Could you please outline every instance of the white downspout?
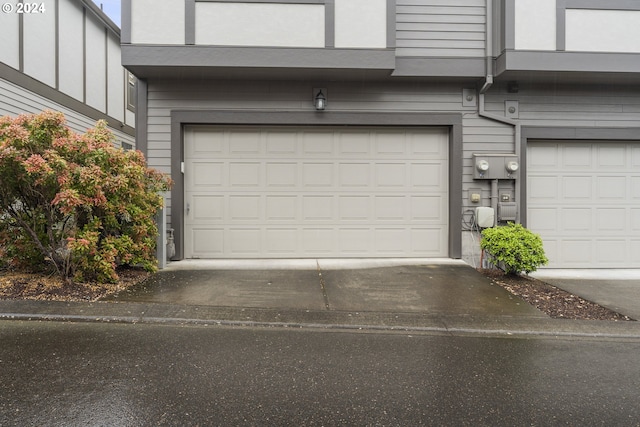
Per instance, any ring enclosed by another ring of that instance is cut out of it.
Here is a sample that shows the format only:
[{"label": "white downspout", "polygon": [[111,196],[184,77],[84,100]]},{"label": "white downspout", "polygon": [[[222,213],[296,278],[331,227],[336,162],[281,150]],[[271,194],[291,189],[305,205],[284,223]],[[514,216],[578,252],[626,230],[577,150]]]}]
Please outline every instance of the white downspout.
[{"label": "white downspout", "polygon": [[[514,152],[520,162],[521,156],[521,125],[519,121],[490,113],[485,111],[485,95],[492,86],[494,81],[493,70],[493,0],[486,0],[486,62],[485,81],[479,92],[478,100],[479,110],[479,116],[502,123],[514,126]],[[515,182],[515,198],[521,208],[524,205],[520,198],[521,193],[520,188],[520,182]],[[521,209],[517,209],[517,214],[516,221],[519,222]],[[492,202],[494,196],[492,193]]]}]

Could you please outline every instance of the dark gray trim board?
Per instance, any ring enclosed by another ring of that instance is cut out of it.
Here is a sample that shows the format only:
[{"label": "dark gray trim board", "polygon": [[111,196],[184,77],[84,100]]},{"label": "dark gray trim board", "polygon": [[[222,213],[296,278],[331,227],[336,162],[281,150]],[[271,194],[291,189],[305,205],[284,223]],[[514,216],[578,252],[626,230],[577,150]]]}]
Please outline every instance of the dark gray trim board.
[{"label": "dark gray trim board", "polygon": [[[148,88],[147,81],[139,78],[136,82],[136,104],[135,127],[135,133],[136,149],[142,152],[146,158],[148,154]],[[128,81],[126,83],[128,86]]]},{"label": "dark gray trim board", "polygon": [[195,45],[196,41],[195,38],[196,28],[195,17],[196,13],[195,0],[185,0],[185,45]]},{"label": "dark gray trim board", "polygon": [[558,0],[564,2],[566,9],[585,9],[608,10],[640,10],[640,3],[636,0],[565,0]]},{"label": "dark gray trim board", "polygon": [[131,44],[132,13],[131,12],[132,0],[121,0],[121,23],[122,27],[120,40],[122,44]]},{"label": "dark gray trim board", "polygon": [[335,0],[326,0],[325,5],[325,48],[335,48]]},{"label": "dark gray trim board", "polygon": [[632,53],[569,52],[519,51],[511,50],[505,52],[496,59],[496,74],[499,75],[507,71],[540,71],[585,73],[589,72],[596,73],[637,73],[640,68],[640,55]]},{"label": "dark gray trim board", "polygon": [[391,70],[395,68],[395,51],[391,49],[339,49],[271,48],[223,47],[203,46],[156,46],[122,45],[122,65],[126,67],[159,67],[242,67],[322,69],[376,69]]},{"label": "dark gray trim board", "polygon": [[462,115],[453,113],[431,114],[407,113],[341,113],[326,111],[322,113],[312,112],[254,112],[190,110],[173,110],[171,114],[171,173],[174,184],[171,191],[172,205],[172,227],[174,231],[176,247],[176,259],[182,259],[184,255],[184,218],[183,214],[184,198],[184,182],[181,167],[184,157],[184,142],[183,131],[185,125],[245,125],[266,126],[270,125],[287,126],[389,126],[408,127],[441,126],[450,128],[449,157],[449,216],[448,220],[449,238],[449,257],[454,258],[461,258],[461,247],[462,177]]},{"label": "dark gray trim board", "polygon": [[425,58],[397,57],[395,69],[392,74],[392,77],[466,77],[481,78],[485,76],[486,63],[484,58]]},{"label": "dark gray trim board", "polygon": [[556,49],[559,51],[564,51],[566,47],[566,4],[565,0],[556,0]]},{"label": "dark gray trim board", "polygon": [[549,142],[562,141],[566,142],[571,141],[587,141],[618,142],[622,141],[629,142],[640,142],[640,127],[636,128],[606,128],[584,127],[525,127],[523,126],[521,130],[520,150],[521,156],[520,192],[521,198],[519,207],[521,223],[527,227],[527,149],[529,141],[541,141],[548,140]]},{"label": "dark gray trim board", "polygon": [[396,18],[396,0],[387,0],[387,43],[386,41],[387,48],[396,48],[396,29],[397,25]]},{"label": "dark gray trim board", "polygon": [[111,128],[117,129],[130,136],[135,136],[135,131],[131,126],[125,125],[120,121],[113,118],[63,93],[58,91],[51,87],[0,62],[0,78],[8,81],[14,84],[72,110],[77,112],[94,120],[105,120]]}]

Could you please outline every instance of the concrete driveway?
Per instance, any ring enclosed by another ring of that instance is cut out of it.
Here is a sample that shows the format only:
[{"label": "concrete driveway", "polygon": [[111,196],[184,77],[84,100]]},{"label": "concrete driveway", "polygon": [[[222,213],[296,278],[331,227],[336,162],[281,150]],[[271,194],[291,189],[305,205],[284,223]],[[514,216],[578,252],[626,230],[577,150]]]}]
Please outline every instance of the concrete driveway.
[{"label": "concrete driveway", "polygon": [[462,261],[452,260],[316,260],[267,261],[263,260],[240,261],[185,261],[173,262],[138,289],[118,296],[117,301],[228,307],[269,308],[320,311],[423,313],[443,315],[477,315],[500,316],[546,317],[541,312],[511,295]]}]

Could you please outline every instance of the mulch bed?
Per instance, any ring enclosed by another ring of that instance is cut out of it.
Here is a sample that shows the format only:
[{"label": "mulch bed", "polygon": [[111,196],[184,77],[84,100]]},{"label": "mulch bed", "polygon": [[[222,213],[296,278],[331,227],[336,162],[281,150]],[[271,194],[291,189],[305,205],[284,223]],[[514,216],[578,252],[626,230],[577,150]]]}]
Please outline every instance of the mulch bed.
[{"label": "mulch bed", "polygon": [[506,275],[501,270],[493,269],[477,269],[484,275],[491,278],[493,282],[532,305],[553,318],[565,319],[628,321],[635,320],[626,316],[575,295],[544,282],[531,277],[520,275]]},{"label": "mulch bed", "polygon": [[141,269],[129,268],[122,268],[117,270],[119,282],[111,284],[85,283],[75,283],[65,284],[63,280],[56,275],[44,275],[40,273],[30,273],[11,271],[0,271],[0,299],[9,300],[23,299],[34,300],[65,301],[96,301],[115,294],[134,286],[148,278],[151,274]]}]

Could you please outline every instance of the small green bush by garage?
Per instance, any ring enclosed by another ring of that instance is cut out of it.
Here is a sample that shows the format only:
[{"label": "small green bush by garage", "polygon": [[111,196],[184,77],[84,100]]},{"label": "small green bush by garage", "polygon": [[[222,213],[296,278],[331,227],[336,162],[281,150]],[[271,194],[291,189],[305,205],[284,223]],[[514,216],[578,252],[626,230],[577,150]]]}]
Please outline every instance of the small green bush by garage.
[{"label": "small green bush by garage", "polygon": [[548,260],[544,252],[543,243],[540,236],[523,227],[521,224],[509,223],[508,225],[485,229],[482,232],[481,247],[489,257],[489,261],[494,265],[502,269],[508,274],[520,274],[521,272],[530,273],[537,270],[538,267],[547,264]]},{"label": "small green bush by garage", "polygon": [[169,190],[170,179],[155,170],[147,168],[143,154],[138,151],[127,151],[114,147],[114,138],[103,120],[83,135],[76,134],[67,127],[62,113],[47,111],[40,114],[0,118],[0,257],[11,266],[35,268],[57,272],[65,281],[81,281],[114,282],[118,280],[116,268],[124,265],[139,266],[151,271],[156,268],[155,252],[157,229],[153,218],[164,202],[160,192]]}]

